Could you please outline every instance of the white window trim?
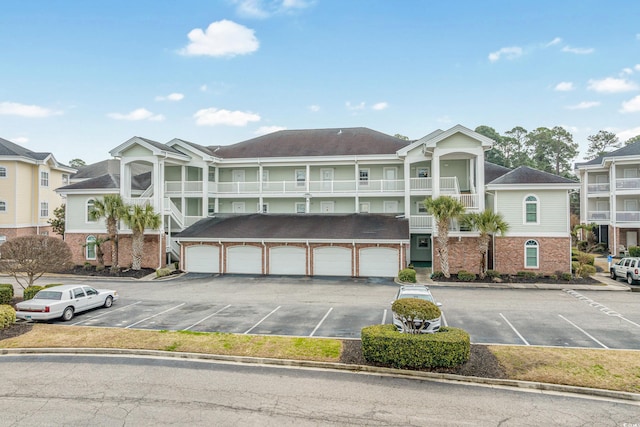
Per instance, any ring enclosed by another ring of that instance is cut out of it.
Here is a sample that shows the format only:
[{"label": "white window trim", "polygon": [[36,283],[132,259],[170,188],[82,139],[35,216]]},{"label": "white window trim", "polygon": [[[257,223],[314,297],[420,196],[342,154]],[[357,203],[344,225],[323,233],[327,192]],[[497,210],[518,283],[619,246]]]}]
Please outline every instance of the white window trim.
[{"label": "white window trim", "polygon": [[[49,205],[47,201],[41,201],[39,204],[39,217],[42,218],[48,218],[49,216]],[[43,206],[46,206],[46,215],[43,215]]]},{"label": "white window trim", "polygon": [[257,211],[257,213],[269,213],[269,203],[262,202],[262,206],[260,206],[260,203],[257,203],[256,207]]},{"label": "white window trim", "polygon": [[[419,214],[428,214],[424,201],[416,201],[416,213]],[[424,211],[421,211],[421,207],[422,209]]]},{"label": "white window trim", "polygon": [[[49,176],[50,178],[49,172],[45,171],[40,171],[40,187],[44,187],[47,188],[49,187]],[[46,178],[46,183],[45,180],[45,176]]]},{"label": "white window trim", "polygon": [[[540,199],[537,195],[533,194],[527,194],[523,200],[523,225],[539,225],[540,223],[541,210],[540,207]],[[535,203],[536,209],[536,222],[527,222],[527,205]],[[526,200],[530,197],[534,197],[536,200],[534,203]]]},{"label": "white window trim", "polygon": [[[524,244],[524,268],[527,269],[539,269],[539,261],[540,249],[540,245],[538,241],[533,239],[528,239]],[[536,251],[536,265],[534,266],[528,266],[527,263],[527,248],[529,248],[530,246],[531,248],[535,247]],[[530,242],[534,242],[536,246],[532,245],[528,246],[529,241]]]},{"label": "white window trim", "polygon": [[0,203],[4,203],[4,209],[2,210],[0,210],[0,214],[6,214],[8,211],[8,203],[4,200],[0,200]]},{"label": "white window trim", "polygon": [[[306,185],[306,169],[295,169],[294,172],[294,180],[296,183],[296,187],[305,187]],[[302,180],[298,180],[298,174],[301,173],[303,178],[305,178]]]},{"label": "white window trim", "polygon": [[[358,180],[359,186],[369,186],[370,178],[370,168],[361,168],[359,169],[359,173]],[[363,179],[362,174],[364,172],[366,172],[366,179]]]},{"label": "white window trim", "polygon": [[8,176],[8,171],[6,167],[4,166],[0,166],[0,171],[4,171],[4,174],[0,174],[0,179],[6,179]]},{"label": "white window trim", "polygon": [[[97,249],[95,245],[96,239],[96,237],[92,235],[86,237],[85,242],[85,259],[90,260],[96,260]],[[92,242],[93,240],[94,247],[93,252],[94,256],[93,257],[89,257],[89,239],[93,238]]]},{"label": "white window trim", "polygon": [[[421,178],[428,178],[430,175],[430,168],[428,167],[417,167],[416,170],[416,177]],[[426,171],[426,176],[421,176],[420,171]]]},{"label": "white window trim", "polygon": [[[294,207],[294,213],[298,214],[302,214],[306,213],[306,203],[304,202],[295,202]],[[301,206],[302,206],[302,210],[300,211],[297,209]]]}]

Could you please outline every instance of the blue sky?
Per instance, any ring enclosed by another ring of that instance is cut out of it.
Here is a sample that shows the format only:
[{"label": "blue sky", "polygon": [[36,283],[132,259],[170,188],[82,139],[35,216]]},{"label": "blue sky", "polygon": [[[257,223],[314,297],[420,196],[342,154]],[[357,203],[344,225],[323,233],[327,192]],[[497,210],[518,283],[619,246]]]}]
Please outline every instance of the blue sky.
[{"label": "blue sky", "polygon": [[204,145],[227,145],[280,129],[367,127],[392,135],[398,132],[415,140],[433,131],[461,124],[470,128],[487,124],[502,133],[518,125],[530,130],[540,126],[562,126],[571,132],[585,154],[588,136],[602,129],[617,133],[622,141],[640,133],[640,2],[621,0],[595,1],[501,1],[259,0],[181,1],[165,0],[87,1],[3,0],[0,16],[0,136],[36,151],[50,151],[63,163],[79,157],[90,163],[109,158],[108,151],[135,135],[165,142],[176,137]]}]

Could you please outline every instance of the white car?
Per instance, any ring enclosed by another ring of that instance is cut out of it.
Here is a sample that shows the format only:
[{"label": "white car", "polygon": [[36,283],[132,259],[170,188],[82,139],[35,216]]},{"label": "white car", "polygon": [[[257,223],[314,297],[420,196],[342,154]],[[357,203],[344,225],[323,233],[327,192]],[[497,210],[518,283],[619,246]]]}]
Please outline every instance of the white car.
[{"label": "white car", "polygon": [[76,313],[102,306],[107,308],[112,306],[113,302],[118,299],[118,291],[102,289],[98,290],[89,286],[81,285],[61,285],[40,290],[33,298],[16,304],[16,317],[20,319],[29,320],[48,320],[60,318],[64,321],[68,321],[72,319]]},{"label": "white car", "polygon": [[[435,301],[428,287],[423,285],[405,285],[400,287],[396,296],[396,300],[403,298],[416,298],[428,301],[441,308],[441,303]],[[433,333],[438,331],[441,326],[441,316],[435,319],[428,319],[421,332],[424,333]],[[395,312],[393,312],[393,323],[399,331],[403,331],[403,324],[401,318],[397,316]],[[417,327],[422,326],[423,320],[414,319]]]}]

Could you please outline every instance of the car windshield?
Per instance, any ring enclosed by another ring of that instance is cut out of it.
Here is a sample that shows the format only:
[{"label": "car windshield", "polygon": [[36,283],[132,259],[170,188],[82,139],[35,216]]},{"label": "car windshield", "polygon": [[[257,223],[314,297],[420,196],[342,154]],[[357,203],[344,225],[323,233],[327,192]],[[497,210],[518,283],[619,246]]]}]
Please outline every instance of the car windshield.
[{"label": "car windshield", "polygon": [[398,298],[416,298],[426,300],[431,302],[435,302],[432,296],[428,294],[418,293],[404,293],[398,296]]},{"label": "car windshield", "polygon": [[57,300],[61,300],[62,292],[56,291],[40,291],[35,295],[33,299],[38,299]]}]

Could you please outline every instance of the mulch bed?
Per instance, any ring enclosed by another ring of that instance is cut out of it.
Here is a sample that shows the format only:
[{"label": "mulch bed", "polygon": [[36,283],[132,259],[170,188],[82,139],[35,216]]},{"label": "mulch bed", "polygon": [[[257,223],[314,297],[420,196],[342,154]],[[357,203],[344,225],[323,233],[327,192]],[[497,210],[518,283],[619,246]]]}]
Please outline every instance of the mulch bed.
[{"label": "mulch bed", "polygon": [[102,269],[98,269],[94,266],[83,266],[79,265],[70,270],[61,273],[65,274],[104,277],[126,277],[140,279],[150,274],[155,273],[155,269],[144,268],[139,270],[125,269],[120,269],[115,272],[111,272],[109,265]]},{"label": "mulch bed", "polygon": [[[497,281],[487,276],[483,279],[477,277],[475,280],[467,281],[463,281],[466,283],[512,283],[533,284],[537,283],[544,284],[556,284],[579,285],[585,285],[600,284],[602,283],[592,277],[586,278],[573,278],[570,280],[564,280],[561,278],[552,278],[548,276],[529,278],[523,276],[511,275],[501,275]],[[442,277],[433,278],[433,282],[441,282],[445,283],[450,282],[462,282],[457,276],[456,274],[451,274],[450,278]]]}]

